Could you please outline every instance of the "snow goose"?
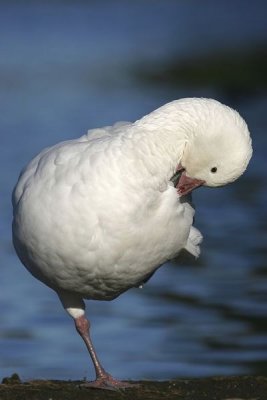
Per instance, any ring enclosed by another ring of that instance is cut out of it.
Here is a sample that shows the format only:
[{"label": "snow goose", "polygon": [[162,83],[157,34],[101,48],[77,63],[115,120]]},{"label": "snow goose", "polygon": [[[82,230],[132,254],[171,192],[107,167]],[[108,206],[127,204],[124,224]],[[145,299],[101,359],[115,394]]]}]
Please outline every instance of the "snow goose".
[{"label": "snow goose", "polygon": [[[66,311],[74,320],[76,329],[84,341],[95,367],[96,381],[86,383],[89,387],[108,388],[118,388],[128,386],[125,382],[118,381],[106,372],[98,359],[90,337],[88,320],[85,315],[85,304],[83,299],[112,300],[130,288],[138,286],[147,281],[157,268],[177,255],[184,248],[195,256],[199,256],[199,247],[202,237],[199,231],[192,226],[194,211],[186,196],[195,188],[202,185],[213,187],[224,185],[237,179],[245,170],[252,154],[251,141],[247,125],[236,111],[212,99],[189,98],[170,102],[133,123],[118,123],[113,126],[92,130],[80,138],[63,142],[42,151],[23,169],[13,193],[14,218],[13,223],[13,242],[19,258],[32,275],[56,291]],[[171,179],[177,173],[181,175],[176,179]]]}]

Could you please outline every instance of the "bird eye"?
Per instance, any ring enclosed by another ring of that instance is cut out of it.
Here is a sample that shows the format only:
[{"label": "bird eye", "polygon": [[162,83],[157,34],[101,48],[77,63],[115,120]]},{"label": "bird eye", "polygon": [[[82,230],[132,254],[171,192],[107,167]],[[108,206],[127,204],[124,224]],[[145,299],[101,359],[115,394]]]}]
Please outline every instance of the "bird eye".
[{"label": "bird eye", "polygon": [[217,171],[217,167],[212,167],[211,170],[212,173],[216,173]]}]

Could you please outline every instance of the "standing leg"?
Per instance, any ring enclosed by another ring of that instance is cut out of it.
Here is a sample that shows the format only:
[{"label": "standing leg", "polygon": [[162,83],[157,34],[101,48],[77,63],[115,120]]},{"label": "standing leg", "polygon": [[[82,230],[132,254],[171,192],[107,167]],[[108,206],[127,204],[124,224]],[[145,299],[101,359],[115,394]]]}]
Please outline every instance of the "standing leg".
[{"label": "standing leg", "polygon": [[89,382],[84,383],[83,386],[103,389],[116,390],[116,389],[129,387],[134,385],[114,379],[111,375],[106,372],[102,366],[98,358],[90,337],[90,324],[88,320],[85,315],[85,305],[82,299],[65,292],[63,294],[62,291],[59,295],[61,301],[64,307],[68,313],[74,320],[75,326],[77,331],[84,341],[93,363],[95,369],[96,377],[95,381]]},{"label": "standing leg", "polygon": [[96,376],[96,380],[94,381],[85,383],[83,386],[105,389],[115,390],[121,388],[125,388],[131,386],[129,383],[123,382],[115,379],[109,374],[105,370],[102,366],[98,358],[90,337],[90,324],[88,320],[85,315],[83,315],[74,319],[76,329],[84,341],[91,358],[94,365]]},{"label": "standing leg", "polygon": [[85,315],[82,315],[74,320],[76,329],[77,331],[80,335],[85,343],[85,344],[93,362],[96,374],[96,379],[100,379],[105,377],[108,375],[100,363],[100,362],[95,351],[90,337],[90,333],[89,328],[90,328],[90,324]]}]

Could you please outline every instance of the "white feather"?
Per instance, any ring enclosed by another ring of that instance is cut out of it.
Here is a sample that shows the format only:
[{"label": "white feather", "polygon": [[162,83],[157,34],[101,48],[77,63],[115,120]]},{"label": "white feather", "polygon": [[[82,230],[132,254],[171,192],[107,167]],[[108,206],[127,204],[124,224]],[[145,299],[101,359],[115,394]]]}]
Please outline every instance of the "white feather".
[{"label": "white feather", "polygon": [[[202,134],[203,126],[216,126],[213,120],[226,118],[228,125],[241,127],[235,112],[215,101],[204,99],[186,99],[167,104],[135,123],[120,123],[113,126],[89,131],[79,139],[63,142],[43,151],[29,163],[22,173],[14,190],[13,201],[14,209],[13,238],[15,247],[22,262],[33,275],[57,291],[65,307],[76,315],[75,307],[83,311],[82,298],[106,300],[114,298],[126,290],[143,282],[165,261],[173,258],[184,248],[197,257],[200,252],[199,245],[202,239],[200,232],[192,226],[194,210],[188,201],[182,201],[170,180],[180,162],[188,160],[189,168],[194,169],[194,160],[187,153],[198,154],[196,149],[187,146]],[[241,148],[244,153],[232,176],[230,167],[226,168],[227,180],[233,180],[243,172],[251,155],[251,145],[247,144],[247,153],[245,145]],[[250,143],[245,128],[243,124],[244,142]],[[198,125],[202,128],[198,135]],[[233,123],[234,118],[239,124]]]}]

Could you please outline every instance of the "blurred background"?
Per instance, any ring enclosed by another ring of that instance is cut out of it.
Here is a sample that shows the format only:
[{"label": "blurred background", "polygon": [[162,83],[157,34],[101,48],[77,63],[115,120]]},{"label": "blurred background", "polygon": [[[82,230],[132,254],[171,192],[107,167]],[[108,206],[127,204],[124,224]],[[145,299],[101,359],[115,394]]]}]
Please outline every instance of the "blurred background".
[{"label": "blurred background", "polygon": [[0,129],[1,151],[0,163],[1,218],[0,359],[0,378],[17,371],[22,379],[44,378],[63,379],[93,378],[93,369],[83,344],[54,293],[29,275],[14,253],[11,240],[11,193],[21,168],[45,146],[84,134],[88,129],[114,123],[119,120],[134,120],[173,99],[194,96],[215,98],[237,109],[247,121],[253,137],[254,156],[245,175],[235,184],[216,190],[202,188],[195,192],[196,224],[205,236],[199,261],[189,259],[167,264],[158,271],[142,290],[134,289],[112,302],[88,302],[88,315],[91,319],[93,340],[105,367],[118,378],[155,379],[240,374],[267,374],[267,277],[266,258],[267,220],[266,161],[267,139],[267,4],[265,0],[243,1],[203,0],[200,5],[197,0],[144,0],[38,1],[0,0]]}]

